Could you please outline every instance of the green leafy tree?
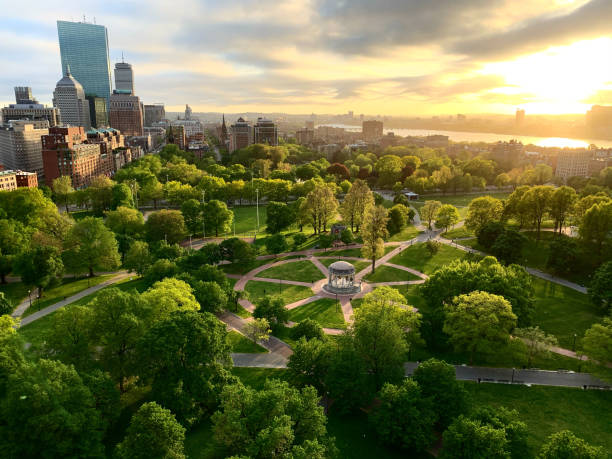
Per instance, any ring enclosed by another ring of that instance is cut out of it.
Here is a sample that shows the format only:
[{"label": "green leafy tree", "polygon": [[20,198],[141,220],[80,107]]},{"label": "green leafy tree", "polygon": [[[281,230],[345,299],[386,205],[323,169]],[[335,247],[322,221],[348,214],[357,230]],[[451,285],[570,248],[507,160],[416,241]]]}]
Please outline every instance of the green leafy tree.
[{"label": "green leafy tree", "polygon": [[340,235],[340,239],[345,245],[349,245],[353,243],[355,239],[353,233],[349,228],[345,228],[341,233]]},{"label": "green leafy tree", "polygon": [[425,244],[426,249],[429,253],[430,257],[432,257],[439,252],[441,245],[442,244],[438,241],[434,240],[428,240]]},{"label": "green leafy tree", "polygon": [[594,305],[604,312],[609,311],[612,306],[612,261],[608,261],[599,267],[593,276],[588,291],[589,296]]},{"label": "green leafy tree", "polygon": [[167,319],[157,323],[145,334],[139,344],[137,353],[142,369],[139,373],[150,386],[153,399],[172,410],[183,424],[191,426],[217,407],[219,394],[225,385],[235,380],[228,371],[231,367],[230,348],[227,342],[226,326],[210,313],[206,312],[200,313],[183,309],[171,313]]},{"label": "green leafy tree", "polygon": [[325,336],[322,328],[320,324],[314,320],[309,318],[306,318],[300,322],[295,325],[291,330],[291,337],[297,341],[303,337],[308,341],[315,339],[323,340]]},{"label": "green leafy tree", "polygon": [[436,421],[442,428],[446,428],[450,424],[454,418],[466,412],[468,407],[468,396],[466,391],[463,387],[456,379],[455,368],[446,362],[435,359],[430,359],[419,364],[413,373],[412,377],[419,385],[423,397],[427,398],[431,401],[433,410],[436,416]]},{"label": "green leafy tree", "polygon": [[443,329],[450,337],[450,341],[457,350],[466,351],[470,353],[470,364],[473,364],[473,357],[476,352],[489,353],[508,343],[511,332],[516,324],[516,316],[512,311],[512,306],[504,297],[480,291],[475,291],[469,294],[459,295],[451,303],[444,306],[446,317]]},{"label": "green leafy tree", "polygon": [[389,211],[388,215],[389,219],[387,224],[387,228],[390,234],[395,234],[401,232],[406,225],[408,218],[408,208],[401,204],[395,204]]},{"label": "green leafy tree", "polygon": [[468,207],[468,212],[465,221],[466,228],[477,233],[482,226],[488,222],[500,220],[503,212],[503,205],[500,200],[489,196],[483,196],[475,199],[471,201]]},{"label": "green leafy tree", "polygon": [[530,456],[530,449],[528,445],[528,436],[529,432],[526,424],[520,420],[519,413],[515,410],[510,410],[504,407],[480,406],[471,416],[472,419],[480,422],[485,425],[504,431],[507,442],[506,448],[510,454],[510,457],[514,459],[521,459]]},{"label": "green leafy tree", "polygon": [[528,361],[526,366],[530,367],[534,357],[540,357],[549,355],[551,346],[557,346],[557,339],[552,335],[547,334],[537,326],[533,327],[517,328],[512,332],[514,336],[521,339],[526,345]]},{"label": "green leafy tree", "polygon": [[179,270],[175,262],[163,258],[156,261],[152,264],[147,267],[144,274],[144,280],[146,286],[151,286],[155,283],[164,279],[174,277],[178,274]]},{"label": "green leafy tree", "polygon": [[326,393],[326,380],[333,356],[336,351],[327,341],[318,338],[308,339],[302,337],[297,340],[287,364],[287,369],[290,382],[297,387],[313,386],[320,393]]},{"label": "green leafy tree", "polygon": [[424,451],[434,442],[433,428],[436,418],[430,400],[424,397],[419,386],[415,381],[407,379],[400,385],[385,384],[379,394],[380,404],[369,415],[370,421],[379,438],[385,443],[411,451],[418,452]]},{"label": "green leafy tree", "polygon": [[212,416],[213,432],[216,443],[224,447],[229,454],[252,457],[254,459],[276,457],[306,457],[320,459],[331,456],[336,452],[333,442],[327,435],[326,420],[315,389],[309,386],[301,390],[290,387],[287,383],[276,380],[268,380],[262,390],[258,391],[238,384],[226,387],[221,396],[222,400],[220,409]]},{"label": "green leafy tree", "polygon": [[606,250],[612,246],[612,201],[606,203],[596,204],[586,211],[579,228],[580,236],[586,243],[594,247],[598,255],[602,256]]},{"label": "green leafy tree", "polygon": [[8,381],[10,376],[16,374],[18,368],[25,364],[26,360],[23,354],[24,346],[21,335],[17,333],[18,321],[9,315],[0,315],[0,399],[4,398],[6,392]]},{"label": "green leafy tree", "polygon": [[253,317],[266,319],[273,331],[276,331],[289,320],[289,310],[285,309],[284,302],[281,298],[268,296],[259,301],[253,313]]},{"label": "green leafy tree", "polygon": [[201,203],[195,199],[190,199],[183,202],[181,206],[181,212],[183,216],[186,227],[190,234],[194,234],[198,233],[203,230],[203,226],[202,209]]},{"label": "green leafy tree", "polygon": [[107,212],[106,215],[105,223],[108,228],[116,234],[127,235],[134,237],[140,237],[144,232],[144,218],[142,214],[139,210],[132,208],[123,206],[119,206],[115,210]]},{"label": "green leafy tree", "polygon": [[553,434],[548,437],[547,441],[542,447],[538,455],[538,459],[572,459],[576,458],[585,459],[604,459],[608,456],[603,448],[590,445],[582,439],[575,436],[572,432],[566,430]]},{"label": "green leafy tree", "polygon": [[178,310],[199,311],[200,306],[193,294],[192,288],[184,281],[174,278],[166,278],[157,282],[140,296],[147,305],[146,316],[148,323],[154,323],[167,319],[173,312]]},{"label": "green leafy tree", "polygon": [[94,213],[98,216],[102,216],[104,211],[110,210],[113,198],[113,190],[114,182],[109,178],[103,175],[92,178],[92,179],[88,187],[88,192]]},{"label": "green leafy tree", "polygon": [[21,276],[22,281],[27,285],[36,287],[38,290],[38,298],[41,298],[44,289],[50,285],[58,281],[64,270],[64,266],[59,252],[57,248],[49,246],[45,247],[39,246],[24,252],[15,260],[14,267],[14,271]]},{"label": "green leafy tree", "polygon": [[319,234],[327,231],[327,224],[335,217],[338,207],[338,203],[329,184],[317,184],[314,189],[307,194],[306,199],[300,208],[300,212],[307,216],[309,222],[312,226],[315,234]]},{"label": "green leafy tree", "polygon": [[256,258],[257,251],[252,245],[241,239],[237,238],[230,238],[222,241],[219,246],[223,259],[227,260],[233,263],[238,263],[244,265],[248,265],[254,262]]},{"label": "green leafy tree", "polygon": [[243,333],[250,339],[254,342],[267,341],[269,338],[271,332],[270,325],[267,319],[263,318],[257,318],[252,321],[246,323],[243,329]]},{"label": "green leafy tree", "polygon": [[93,362],[93,344],[91,338],[92,328],[94,325],[92,321],[93,311],[89,308],[85,306],[74,305],[69,308],[61,308],[51,316],[51,321],[50,328],[45,337],[44,352],[47,357],[57,359],[66,364],[73,365],[79,370],[87,369],[91,367]]},{"label": "green leafy tree", "polygon": [[220,284],[216,282],[196,280],[192,285],[195,297],[201,307],[201,311],[207,311],[213,313],[219,313],[226,309],[229,300],[227,288],[224,284]]},{"label": "green leafy tree", "polygon": [[435,226],[439,228],[444,228],[446,232],[452,227],[459,222],[460,218],[459,212],[455,206],[448,204],[443,204],[439,209],[436,218]]},{"label": "green leafy tree", "polygon": [[135,272],[140,275],[143,275],[152,262],[152,258],[150,253],[148,244],[143,241],[134,241],[124,257],[124,267],[129,270]]},{"label": "green leafy tree", "polygon": [[582,259],[579,245],[575,239],[561,235],[550,243],[546,265],[549,268],[555,273],[564,275],[568,275],[578,267],[579,267]]},{"label": "green leafy tree", "polygon": [[349,225],[352,231],[359,231],[363,217],[367,208],[374,204],[373,195],[365,181],[357,179],[346,195],[341,205],[339,210],[344,222]]},{"label": "green leafy tree", "polygon": [[154,458],[175,459],[186,459],[184,452],[185,428],[178,423],[171,411],[162,407],[154,402],[149,402],[142,405],[132,418],[124,439],[117,447],[116,451],[117,457],[128,459],[150,459]]},{"label": "green leafy tree", "polygon": [[525,192],[521,199],[521,206],[523,211],[527,213],[532,224],[536,229],[538,241],[540,238],[541,225],[544,218],[550,210],[554,191],[554,187],[550,186],[534,186]]},{"label": "green leafy tree", "polygon": [[60,201],[64,203],[66,213],[70,212],[68,206],[75,189],[72,186],[72,180],[70,176],[65,175],[57,178],[53,180],[52,184],[52,188],[54,193]]},{"label": "green leafy tree", "polygon": [[612,362],[612,318],[607,317],[604,318],[602,323],[597,323],[591,326],[586,332],[582,342],[582,346],[586,355],[602,363]]},{"label": "green leafy tree", "polygon": [[119,207],[134,207],[134,202],[131,190],[127,183],[119,183],[113,185],[111,191],[111,203],[110,207],[113,211]]},{"label": "green leafy tree", "polygon": [[443,434],[443,448],[439,457],[443,459],[455,459],[459,458],[468,459],[474,458],[505,459],[509,458],[508,443],[504,430],[495,428],[479,421],[460,416],[455,420]]},{"label": "green leafy tree", "polygon": [[308,238],[307,237],[307,236],[302,233],[298,233],[293,235],[293,242],[295,247],[298,248],[306,242]]},{"label": "green leafy tree", "polygon": [[103,271],[110,271],[117,268],[120,264],[120,257],[118,250],[117,242],[112,232],[106,227],[101,219],[93,217],[87,217],[75,223],[68,235],[67,242],[68,249],[65,254],[66,265],[72,272],[88,272],[91,278],[94,274],[94,270]]},{"label": "green leafy tree", "polygon": [[286,239],[284,235],[279,233],[275,233],[277,234],[272,235],[265,239],[266,248],[269,253],[276,254],[282,253],[288,250],[289,246]]},{"label": "green leafy tree", "polygon": [[224,202],[216,200],[211,200],[203,206],[203,216],[206,227],[214,230],[216,238],[220,232],[229,232],[234,218],[233,212],[227,208],[227,206]]},{"label": "green leafy tree", "polygon": [[432,223],[436,218],[439,211],[443,204],[440,201],[430,200],[426,202],[420,210],[420,216],[423,221],[427,222],[428,229],[432,230]]},{"label": "green leafy tree", "polygon": [[186,233],[186,229],[184,219],[182,213],[176,210],[160,210],[150,214],[145,224],[145,228],[148,241],[153,242],[164,240],[171,244],[177,243],[183,240]]},{"label": "green leafy tree", "polygon": [[577,199],[577,194],[573,188],[567,186],[563,186],[554,190],[551,197],[550,206],[550,215],[553,219],[555,223],[554,230],[557,232],[562,233],[563,229],[567,220],[572,213]]},{"label": "green leafy tree", "polygon": [[267,218],[267,228],[269,233],[278,233],[290,227],[296,221],[296,215],[291,207],[284,203],[272,201],[266,206]]},{"label": "green leafy tree", "polygon": [[503,222],[497,221],[492,221],[484,224],[478,229],[477,235],[478,243],[487,249],[491,248],[497,239],[505,230],[505,226]]},{"label": "green leafy tree", "polygon": [[523,248],[527,241],[527,238],[519,232],[513,229],[505,229],[496,239],[490,250],[494,256],[507,265],[517,263],[521,260]]},{"label": "green leafy tree", "polygon": [[0,292],[0,316],[6,315],[10,315],[13,310],[13,306],[9,300],[6,297],[4,292]]},{"label": "green leafy tree", "polygon": [[105,427],[99,413],[96,409],[94,397],[74,368],[57,361],[42,359],[35,363],[29,363],[19,366],[9,378],[5,396],[0,406],[0,417],[4,420],[0,425],[0,449],[5,457],[40,457],[42,453],[46,457],[104,457],[104,449],[102,439]]},{"label": "green leafy tree", "polygon": [[24,226],[19,221],[4,219],[0,219],[0,279],[3,284],[6,284],[6,276],[11,273],[16,256],[21,252],[26,249],[27,245],[26,234]]},{"label": "green leafy tree", "polygon": [[388,219],[388,215],[386,209],[381,206],[370,206],[366,211],[360,232],[363,240],[363,245],[361,251],[363,257],[372,260],[372,272],[375,273],[375,263],[376,259],[384,255],[384,240],[388,235],[387,227]]},{"label": "green leafy tree", "polygon": [[335,237],[331,234],[320,234],[318,238],[318,247],[321,248],[326,249],[332,247],[333,243],[334,243]]}]

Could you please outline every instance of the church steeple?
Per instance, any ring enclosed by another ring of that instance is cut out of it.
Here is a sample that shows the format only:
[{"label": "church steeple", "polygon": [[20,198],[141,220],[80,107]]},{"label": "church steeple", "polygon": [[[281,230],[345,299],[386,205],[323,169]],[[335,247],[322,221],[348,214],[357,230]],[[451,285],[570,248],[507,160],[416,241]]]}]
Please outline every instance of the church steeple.
[{"label": "church steeple", "polygon": [[224,116],[224,113],[222,118],[221,135],[221,139],[220,139],[222,144],[225,144],[228,138],[228,134]]}]

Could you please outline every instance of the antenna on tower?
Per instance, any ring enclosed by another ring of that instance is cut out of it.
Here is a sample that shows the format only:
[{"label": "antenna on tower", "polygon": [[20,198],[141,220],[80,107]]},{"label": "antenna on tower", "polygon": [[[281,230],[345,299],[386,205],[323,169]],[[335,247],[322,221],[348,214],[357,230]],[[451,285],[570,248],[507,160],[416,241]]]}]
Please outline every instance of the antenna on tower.
[{"label": "antenna on tower", "polygon": [[124,63],[124,54],[122,50],[122,63]]}]

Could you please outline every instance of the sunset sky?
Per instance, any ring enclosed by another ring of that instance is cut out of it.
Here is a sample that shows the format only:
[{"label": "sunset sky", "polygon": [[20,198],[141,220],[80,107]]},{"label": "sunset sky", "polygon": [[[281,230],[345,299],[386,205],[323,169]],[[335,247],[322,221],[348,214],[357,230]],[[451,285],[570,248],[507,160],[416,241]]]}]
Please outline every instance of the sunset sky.
[{"label": "sunset sky", "polygon": [[612,104],[612,0],[378,0],[318,0],[128,1],[44,1],[22,2],[0,0],[0,103],[13,102],[13,85],[31,85],[37,99],[49,104],[55,84],[61,76],[56,20],[82,20],[82,15],[108,27],[112,67],[122,54],[134,66],[136,93],[145,103],[164,102],[169,110],[182,110],[187,102],[196,111],[320,113],[339,113],[353,110],[357,113],[399,115],[474,113],[512,113],[519,106],[531,113],[583,113],[592,103]]}]

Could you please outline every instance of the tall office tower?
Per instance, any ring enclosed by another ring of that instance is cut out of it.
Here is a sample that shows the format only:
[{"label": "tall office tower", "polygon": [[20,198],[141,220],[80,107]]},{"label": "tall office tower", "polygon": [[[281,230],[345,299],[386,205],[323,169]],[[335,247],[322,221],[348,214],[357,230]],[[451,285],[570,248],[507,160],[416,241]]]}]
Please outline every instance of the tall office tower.
[{"label": "tall office tower", "polygon": [[[61,123],[61,118],[59,110],[55,107],[48,107],[38,103],[34,98],[27,103],[23,103],[11,104],[7,107],[2,108],[1,113],[2,122],[6,124],[14,120],[20,120],[39,121],[43,120],[48,122],[49,126],[55,126]],[[20,102],[25,102],[25,99],[19,99]]]},{"label": "tall office tower", "polygon": [[515,122],[516,126],[522,126],[525,120],[525,110],[523,109],[517,109],[516,111],[515,118]]},{"label": "tall office tower", "polygon": [[143,136],[143,116],[140,101],[138,97],[130,94],[125,90],[115,90],[111,96],[109,118],[111,127],[120,131],[124,136]]},{"label": "tall office tower", "polygon": [[145,126],[150,127],[159,122],[165,119],[165,108],[163,104],[153,104],[151,105],[144,105],[144,112]]},{"label": "tall office tower", "polygon": [[106,98],[109,104],[112,89],[107,30],[105,26],[83,22],[57,21],[57,25],[63,75],[67,75],[69,67],[74,76],[82,85],[85,93]]},{"label": "tall office tower", "polygon": [[37,100],[33,98],[31,87],[14,87],[16,104],[38,104]]},{"label": "tall office tower", "polygon": [[20,170],[37,173],[41,179],[43,172],[42,154],[41,137],[48,134],[49,130],[49,126],[47,120],[37,121],[21,121],[12,121],[8,124],[0,128],[0,164],[3,164],[7,169]]},{"label": "tall office tower", "polygon": [[236,123],[230,126],[230,152],[243,148],[247,147],[253,143],[253,131],[250,124],[245,120],[241,116],[236,122]]},{"label": "tall office tower", "polygon": [[278,146],[278,132],[276,124],[272,121],[261,117],[257,119],[257,123],[254,126],[254,143],[266,144],[272,146]]},{"label": "tall office tower", "polygon": [[115,89],[119,91],[125,91],[130,94],[134,95],[134,79],[133,70],[131,64],[123,62],[119,63],[116,63],[114,71],[115,75]]},{"label": "tall office tower", "polygon": [[383,122],[375,120],[371,120],[367,121],[362,121],[362,136],[364,141],[370,141],[378,139],[383,136]]},{"label": "tall office tower", "polygon": [[190,105],[186,104],[185,113],[185,120],[191,120],[192,118],[192,109],[188,106]]},{"label": "tall office tower", "polygon": [[85,97],[85,93],[81,84],[72,76],[70,66],[68,66],[66,75],[57,83],[53,98],[54,106],[59,108],[63,125],[81,126],[88,130],[91,126],[89,107],[89,102]]},{"label": "tall office tower", "polygon": [[90,118],[92,127],[96,128],[109,127],[108,110],[108,106],[105,98],[96,96],[91,94],[86,94],[86,98],[89,103]]}]

